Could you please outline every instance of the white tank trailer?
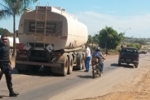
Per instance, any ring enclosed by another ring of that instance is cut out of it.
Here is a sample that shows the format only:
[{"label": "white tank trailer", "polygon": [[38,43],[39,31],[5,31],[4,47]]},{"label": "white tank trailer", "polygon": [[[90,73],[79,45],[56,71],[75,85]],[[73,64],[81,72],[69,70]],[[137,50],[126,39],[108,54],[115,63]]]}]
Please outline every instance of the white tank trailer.
[{"label": "white tank trailer", "polygon": [[83,23],[79,22],[77,18],[76,17],[69,14],[63,9],[61,7],[41,6],[36,6],[36,10],[30,11],[25,12],[21,17],[20,20],[18,32],[19,43],[16,44],[17,53],[16,58],[16,69],[20,72],[33,71],[37,71],[42,67],[47,70],[51,69],[51,72],[59,74],[66,76],[67,74],[71,74],[75,66],[75,68],[80,70],[84,68],[84,61],[85,55],[84,51],[85,49],[85,45],[88,39],[88,32],[87,28]]}]

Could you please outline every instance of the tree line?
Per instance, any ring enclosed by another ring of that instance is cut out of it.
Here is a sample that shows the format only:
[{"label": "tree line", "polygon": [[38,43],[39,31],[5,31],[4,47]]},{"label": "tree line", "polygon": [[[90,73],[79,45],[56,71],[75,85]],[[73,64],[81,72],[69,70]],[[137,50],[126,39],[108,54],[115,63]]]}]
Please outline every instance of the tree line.
[{"label": "tree line", "polygon": [[88,37],[88,41],[87,43],[91,45],[93,49],[95,46],[99,46],[103,49],[104,49],[106,54],[108,54],[108,51],[111,49],[117,49],[118,46],[121,45],[119,46],[123,45],[127,47],[134,47],[138,49],[138,51],[141,47],[141,45],[147,45],[147,43],[146,39],[136,39],[125,37],[123,32],[119,33],[114,29],[111,27],[105,26],[107,27],[105,27],[96,34],[94,36],[90,35]]},{"label": "tree line", "polygon": [[0,35],[14,36],[13,35],[13,34],[6,29],[4,28],[0,28]]}]

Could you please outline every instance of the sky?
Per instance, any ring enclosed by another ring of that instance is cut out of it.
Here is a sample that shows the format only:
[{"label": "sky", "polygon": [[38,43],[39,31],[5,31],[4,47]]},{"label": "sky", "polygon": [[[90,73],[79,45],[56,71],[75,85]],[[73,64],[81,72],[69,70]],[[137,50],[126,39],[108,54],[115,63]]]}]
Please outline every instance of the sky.
[{"label": "sky", "polygon": [[[86,25],[88,29],[88,34],[93,35],[97,34],[100,30],[106,27],[106,26],[111,27],[117,31],[118,33],[123,32],[125,32],[125,36],[131,37],[146,38],[150,38],[150,0],[39,0],[39,3],[33,4],[29,7],[32,9],[35,9],[35,6],[38,4],[42,6],[46,6],[47,4],[50,6],[58,6],[63,8],[69,13],[77,17],[79,21],[80,21]],[[8,29],[11,32],[13,32],[13,22],[12,18],[10,18],[6,19],[0,20],[0,27]],[[18,16],[16,20],[16,29],[18,29],[18,27],[20,16]],[[0,0],[1,3],[3,3],[2,0]]]}]

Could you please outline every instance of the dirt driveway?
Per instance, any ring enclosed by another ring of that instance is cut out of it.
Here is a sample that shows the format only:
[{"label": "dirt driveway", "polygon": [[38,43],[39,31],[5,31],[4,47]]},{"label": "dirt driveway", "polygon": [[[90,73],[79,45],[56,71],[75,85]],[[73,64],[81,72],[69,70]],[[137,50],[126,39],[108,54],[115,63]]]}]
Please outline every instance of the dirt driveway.
[{"label": "dirt driveway", "polygon": [[[150,100],[150,65],[145,65],[147,66],[143,66],[136,71],[136,74],[133,74],[133,77],[129,78],[127,81],[123,82],[122,83],[115,86],[113,88],[109,93],[101,96],[91,98],[77,99],[75,100]],[[150,61],[149,59],[145,59],[148,61]]]}]

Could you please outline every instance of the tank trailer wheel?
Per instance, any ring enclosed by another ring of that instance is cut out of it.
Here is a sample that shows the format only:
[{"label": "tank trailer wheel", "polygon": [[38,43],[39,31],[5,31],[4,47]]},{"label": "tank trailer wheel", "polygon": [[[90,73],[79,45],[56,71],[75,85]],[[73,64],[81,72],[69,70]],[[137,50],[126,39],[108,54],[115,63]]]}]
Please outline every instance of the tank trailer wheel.
[{"label": "tank trailer wheel", "polygon": [[96,77],[95,73],[95,69],[92,69],[92,75],[94,79]]},{"label": "tank trailer wheel", "polygon": [[73,58],[71,57],[70,56],[69,60],[68,73],[69,74],[71,74],[73,70]]},{"label": "tank trailer wheel", "polygon": [[67,55],[64,55],[60,57],[58,61],[58,62],[60,65],[60,67],[51,67],[51,69],[52,73],[61,75],[62,76],[66,76],[68,73],[69,60]]},{"label": "tank trailer wheel", "polygon": [[65,59],[64,64],[61,65],[62,73],[63,76],[66,76],[68,72],[69,61],[68,57],[65,57]]},{"label": "tank trailer wheel", "polygon": [[77,69],[80,70],[84,69],[84,65],[85,67],[84,63],[84,59],[82,54],[80,53],[77,58]]}]

